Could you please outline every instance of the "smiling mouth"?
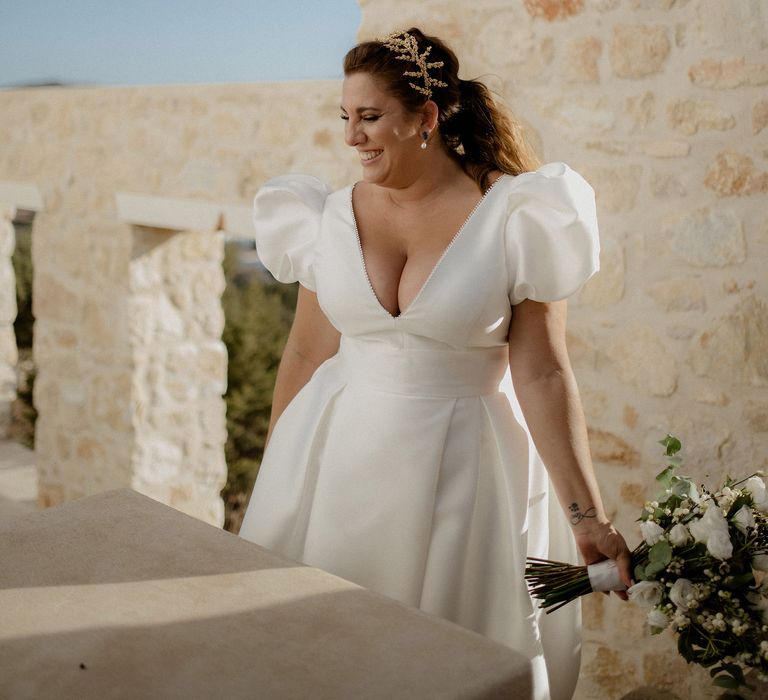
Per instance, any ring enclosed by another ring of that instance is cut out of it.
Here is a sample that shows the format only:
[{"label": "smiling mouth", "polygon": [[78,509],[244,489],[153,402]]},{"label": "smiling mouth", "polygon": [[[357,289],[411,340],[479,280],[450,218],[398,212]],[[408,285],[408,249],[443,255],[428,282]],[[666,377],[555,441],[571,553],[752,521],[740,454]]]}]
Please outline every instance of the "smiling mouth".
[{"label": "smiling mouth", "polygon": [[366,163],[376,159],[383,153],[383,150],[374,150],[368,151],[360,152],[360,158],[363,163]]}]

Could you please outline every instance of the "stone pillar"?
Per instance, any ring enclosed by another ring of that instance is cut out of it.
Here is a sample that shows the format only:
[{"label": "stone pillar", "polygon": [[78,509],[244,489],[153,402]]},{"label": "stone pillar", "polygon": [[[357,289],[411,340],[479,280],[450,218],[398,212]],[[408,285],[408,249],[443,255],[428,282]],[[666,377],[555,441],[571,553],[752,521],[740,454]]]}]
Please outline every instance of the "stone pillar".
[{"label": "stone pillar", "polygon": [[0,439],[6,437],[11,420],[11,408],[16,396],[16,367],[18,356],[13,324],[17,313],[15,275],[11,260],[15,245],[15,237],[13,223],[16,212],[15,205],[0,202]]},{"label": "stone pillar", "polygon": [[128,279],[128,339],[132,356],[132,371],[117,392],[129,396],[134,441],[130,467],[132,488],[219,527],[224,523],[224,505],[219,495],[226,482],[227,470],[223,451],[226,442],[225,403],[221,395],[226,391],[227,354],[221,338],[225,321],[220,301],[225,285],[223,269],[224,233],[218,229],[223,219],[220,208],[200,202],[118,194],[119,218],[131,223],[131,248]]},{"label": "stone pillar", "polygon": [[226,348],[221,340],[224,321],[220,298],[224,288],[222,224],[225,208],[192,200],[177,200],[117,194],[117,217],[94,213],[77,217],[65,206],[38,219],[33,240],[36,380],[34,391],[37,410],[36,448],[39,482],[38,505],[44,507],[114,488],[129,487],[213,525],[224,525],[224,504],[219,494],[226,482],[225,439]]}]

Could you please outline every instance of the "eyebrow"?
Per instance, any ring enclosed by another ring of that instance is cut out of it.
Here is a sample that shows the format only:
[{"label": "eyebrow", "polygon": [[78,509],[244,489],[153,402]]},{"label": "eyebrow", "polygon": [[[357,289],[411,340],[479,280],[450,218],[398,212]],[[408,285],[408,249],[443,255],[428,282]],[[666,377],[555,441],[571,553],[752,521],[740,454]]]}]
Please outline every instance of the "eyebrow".
[{"label": "eyebrow", "polygon": [[[368,110],[377,111],[383,111],[379,108],[373,107],[360,107],[355,111],[359,114],[365,111],[370,111]],[[346,112],[347,111],[343,106],[339,106],[341,110]]]}]

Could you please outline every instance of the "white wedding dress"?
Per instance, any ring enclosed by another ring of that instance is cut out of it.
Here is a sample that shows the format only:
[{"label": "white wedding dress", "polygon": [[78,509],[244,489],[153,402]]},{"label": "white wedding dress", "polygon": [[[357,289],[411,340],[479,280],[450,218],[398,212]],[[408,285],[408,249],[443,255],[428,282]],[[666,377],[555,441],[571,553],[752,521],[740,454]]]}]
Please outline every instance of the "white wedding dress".
[{"label": "white wedding dress", "polygon": [[368,279],[352,206],[352,185],[333,191],[311,175],[284,175],[268,181],[254,198],[256,252],[277,280],[300,283],[317,294],[319,305],[342,336],[338,353],[321,364],[275,422],[239,535],[285,556],[319,568],[490,637],[532,658],[537,698],[571,698],[580,665],[580,605],[575,602],[546,617],[533,603],[523,578],[526,555],[578,562],[574,539],[525,424],[510,381],[507,336],[514,305],[525,299],[556,301],[576,292],[599,268],[599,241],[594,192],[586,180],[564,162],[550,162],[531,172],[497,179],[450,242],[410,306],[395,318],[380,304]]}]

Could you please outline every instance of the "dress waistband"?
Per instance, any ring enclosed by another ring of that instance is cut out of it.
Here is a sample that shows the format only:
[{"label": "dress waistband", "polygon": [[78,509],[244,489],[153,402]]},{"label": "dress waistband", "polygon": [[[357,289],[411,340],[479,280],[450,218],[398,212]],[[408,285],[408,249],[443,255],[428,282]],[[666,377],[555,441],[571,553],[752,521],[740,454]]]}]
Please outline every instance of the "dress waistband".
[{"label": "dress waistband", "polygon": [[508,345],[462,350],[450,350],[422,348],[395,348],[378,342],[362,340],[342,335],[338,355],[342,373],[349,382],[388,392],[424,396],[449,397],[466,397],[496,393],[506,370],[508,359]]}]

